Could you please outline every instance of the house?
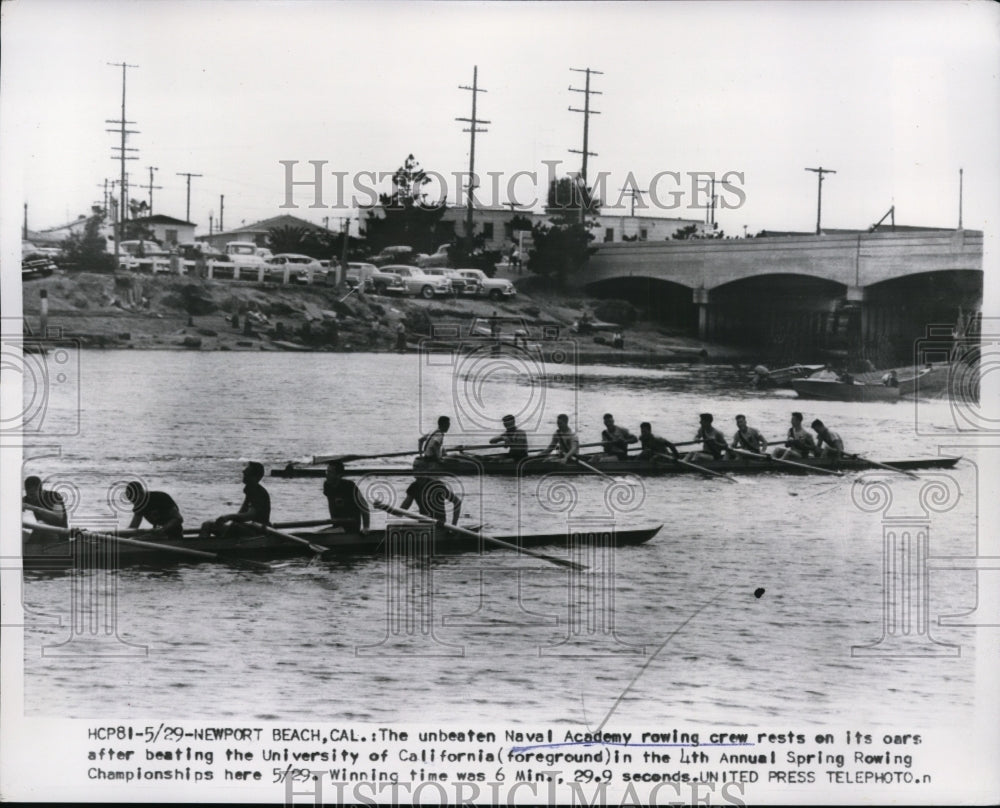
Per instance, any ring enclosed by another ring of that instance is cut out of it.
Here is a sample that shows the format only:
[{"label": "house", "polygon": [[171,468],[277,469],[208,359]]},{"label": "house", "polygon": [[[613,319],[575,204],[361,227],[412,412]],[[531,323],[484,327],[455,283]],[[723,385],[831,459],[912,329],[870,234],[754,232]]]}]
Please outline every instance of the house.
[{"label": "house", "polygon": [[194,240],[195,223],[160,214],[150,216],[129,219],[126,226],[126,233],[129,227],[148,228],[155,240],[165,246],[172,246]]},{"label": "house", "polygon": [[259,247],[267,247],[270,230],[281,228],[299,228],[324,234],[330,234],[329,229],[295,216],[284,214],[229,230],[217,232],[210,235],[197,237],[197,241],[206,242],[216,249],[224,250],[226,244],[235,241],[247,241],[255,243]]}]

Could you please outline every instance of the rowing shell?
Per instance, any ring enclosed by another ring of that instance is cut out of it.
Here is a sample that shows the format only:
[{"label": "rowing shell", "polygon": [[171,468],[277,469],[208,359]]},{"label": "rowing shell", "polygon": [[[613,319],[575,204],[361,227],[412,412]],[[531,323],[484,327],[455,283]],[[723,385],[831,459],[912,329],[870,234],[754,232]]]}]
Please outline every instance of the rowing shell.
[{"label": "rowing shell", "polygon": [[[103,541],[78,540],[73,542],[57,541],[27,544],[24,549],[24,570],[57,571],[83,567],[170,566],[182,563],[202,563],[202,559],[180,555],[176,552],[124,545]],[[313,555],[300,545],[268,534],[229,539],[215,537],[178,540],[158,539],[158,543],[167,547],[201,551],[218,555],[222,559],[252,559],[260,561]],[[386,554],[385,530],[371,530],[367,536],[333,527],[315,531],[289,531],[296,535],[328,550],[322,557],[333,559],[344,556]],[[490,543],[437,528],[433,548],[434,553],[446,554],[496,550]],[[566,546],[577,540],[576,534],[568,535],[564,532],[499,536],[494,537],[508,543],[525,547],[540,546]],[[653,538],[663,526],[658,525],[647,528],[617,531],[608,535],[608,539],[617,547],[643,544]]]},{"label": "rowing shell", "polygon": [[[557,472],[561,474],[594,474],[592,471],[573,464],[562,464],[536,459],[528,459],[518,463],[504,459],[491,460],[466,456],[451,458],[432,471],[461,476],[495,476],[508,477],[540,475]],[[794,461],[803,468],[798,468],[785,464],[748,459],[698,461],[698,466],[717,473],[748,474],[809,474],[813,468],[846,471],[868,471],[873,465],[865,460],[855,459],[802,458]],[[702,474],[702,470],[669,461],[619,460],[600,460],[590,457],[586,462],[600,472],[610,475],[631,474],[645,476]],[[916,470],[953,467],[960,457],[937,457],[880,461],[884,465],[903,470]],[[347,467],[345,474],[357,476],[414,476],[413,468],[383,467]],[[284,478],[325,478],[324,469],[302,468],[291,464],[283,468],[271,469],[270,476]]]}]

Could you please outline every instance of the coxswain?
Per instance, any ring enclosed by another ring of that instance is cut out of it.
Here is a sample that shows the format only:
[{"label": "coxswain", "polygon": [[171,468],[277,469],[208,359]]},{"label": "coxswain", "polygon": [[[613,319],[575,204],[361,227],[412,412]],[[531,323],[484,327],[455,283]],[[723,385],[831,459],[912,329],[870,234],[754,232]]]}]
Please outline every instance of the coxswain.
[{"label": "coxswain", "polygon": [[[63,528],[68,527],[68,517],[63,497],[57,492],[43,488],[41,479],[37,476],[28,476],[24,482],[24,493],[22,510],[28,510],[32,512],[36,521],[41,525],[50,525]],[[50,541],[58,536],[40,527],[31,530],[25,542]]]},{"label": "coxswain", "polygon": [[881,377],[882,384],[887,387],[899,387],[899,381],[895,370],[890,370]]},{"label": "coxswain", "polygon": [[646,460],[665,459],[669,456],[678,459],[678,453],[676,447],[669,441],[652,433],[650,422],[641,422],[639,440],[641,448],[639,459]]},{"label": "coxswain", "polygon": [[331,522],[336,525],[342,526],[346,532],[368,535],[370,525],[370,511],[367,501],[355,483],[344,476],[345,469],[342,461],[336,460],[328,462],[323,489],[323,493],[327,500]]},{"label": "coxswain", "polygon": [[412,504],[416,502],[419,512],[436,520],[439,525],[445,525],[447,521],[446,503],[451,502],[453,507],[452,524],[457,524],[460,516],[462,501],[460,496],[454,493],[445,481],[433,475],[418,475],[406,490],[406,496],[400,507],[404,510],[410,508]]},{"label": "coxswain", "polygon": [[816,433],[816,446],[815,450],[818,456],[834,459],[841,457],[844,453],[844,443],[840,436],[836,433],[828,429],[820,419],[816,419],[811,423],[811,427]]},{"label": "coxswain", "polygon": [[742,414],[738,414],[735,419],[737,426],[737,430],[734,434],[732,442],[732,447],[736,449],[742,449],[759,454],[763,454],[766,452],[768,445],[767,441],[757,429],[748,426],[746,416]]},{"label": "coxswain", "polygon": [[694,440],[703,442],[701,451],[690,452],[684,459],[689,462],[695,462],[721,459],[728,445],[722,432],[712,426],[713,422],[713,415],[709,413],[703,413],[699,415],[700,425]]},{"label": "coxswain", "polygon": [[523,460],[528,455],[528,445],[526,433],[517,427],[515,415],[507,414],[501,419],[505,429],[503,433],[490,439],[489,444],[503,444],[509,451],[505,457],[515,461]]},{"label": "coxswain", "polygon": [[557,419],[557,427],[547,448],[539,456],[546,457],[556,451],[557,457],[556,461],[564,464],[576,458],[579,452],[579,443],[577,437],[570,427],[568,414],[558,414]]},{"label": "coxswain", "polygon": [[815,442],[812,436],[803,426],[803,416],[801,412],[792,412],[791,417],[791,425],[788,431],[784,446],[775,450],[773,456],[779,459],[783,458],[790,459],[803,458],[815,453],[817,450]]},{"label": "coxswain", "polygon": [[444,437],[450,428],[450,418],[446,416],[439,416],[437,423],[437,429],[422,436],[418,442],[418,456],[414,461],[413,467],[417,469],[438,467],[443,464],[445,455],[443,445]]},{"label": "coxswain", "polygon": [[138,529],[145,519],[154,527],[150,535],[159,535],[172,540],[181,540],[183,536],[183,518],[176,503],[170,495],[161,491],[148,491],[140,481],[132,481],[127,484],[124,493],[125,498],[133,505],[133,515],[128,529]]},{"label": "coxswain", "polygon": [[250,461],[242,472],[242,480],[244,484],[244,500],[238,512],[223,515],[212,521],[205,522],[201,528],[201,536],[213,535],[230,536],[251,535],[258,532],[256,529],[247,527],[245,523],[251,522],[269,526],[271,506],[269,494],[261,484],[265,471],[262,463]]},{"label": "coxswain", "polygon": [[607,413],[602,417],[605,426],[601,436],[603,452],[620,460],[627,460],[628,454],[628,445],[636,443],[640,440],[625,428],[615,425],[613,414]]}]

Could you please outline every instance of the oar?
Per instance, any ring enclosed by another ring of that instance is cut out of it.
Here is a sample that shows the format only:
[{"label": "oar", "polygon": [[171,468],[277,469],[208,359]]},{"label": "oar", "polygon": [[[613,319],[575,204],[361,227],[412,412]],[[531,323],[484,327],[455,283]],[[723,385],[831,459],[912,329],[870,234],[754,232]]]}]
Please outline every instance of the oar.
[{"label": "oar", "polygon": [[844,457],[846,457],[862,461],[874,467],[880,468],[898,473],[903,474],[913,479],[920,479],[918,475],[914,473],[904,469],[897,468],[893,466],[875,461],[869,459],[856,454],[844,454]]},{"label": "oar", "polygon": [[60,519],[64,518],[66,515],[65,511],[56,511],[28,503],[22,502],[22,510],[29,509],[37,515],[45,517]]},{"label": "oar", "polygon": [[309,457],[297,462],[303,465],[320,465],[333,461],[350,462],[356,460],[413,456],[419,454],[418,449],[407,451],[364,455],[356,454],[322,455]]},{"label": "oar", "polygon": [[313,552],[319,554],[325,553],[329,548],[315,544],[305,539],[260,523],[252,522],[246,522],[247,525],[261,531],[266,534],[272,536],[301,544],[308,547]]},{"label": "oar", "polygon": [[573,461],[582,467],[610,481],[617,483],[617,480],[613,477],[580,459],[579,457],[574,457]]},{"label": "oar", "polygon": [[244,564],[262,569],[272,570],[271,566],[266,563],[236,558],[228,558],[217,553],[123,537],[109,534],[91,532],[80,529],[62,528],[45,525],[33,525],[29,523],[22,523],[25,528],[37,528],[41,527],[57,535],[61,535],[71,539],[78,538],[96,540],[103,540],[152,549],[171,552],[223,562]]},{"label": "oar", "polygon": [[[653,457],[659,457],[696,470],[704,474],[719,477],[733,483],[739,483],[736,479],[725,473],[709,469],[696,463],[678,458],[674,458],[673,456],[661,453],[655,453]],[[692,443],[700,443],[700,441],[696,441]],[[685,444],[673,444],[676,446]]]},{"label": "oar", "polygon": [[[501,547],[538,558],[557,565],[579,570],[588,569],[585,565],[551,556],[501,540],[480,532],[476,532],[452,525],[444,525],[445,529],[459,534],[489,542]],[[433,518],[399,509],[377,500],[373,506],[394,515],[430,524],[439,524]]]},{"label": "oar", "polygon": [[778,463],[811,471],[831,474],[837,476],[844,476],[842,471],[813,466],[806,464],[775,457],[765,453],[757,453],[732,447],[731,451],[742,456],[761,461]]}]

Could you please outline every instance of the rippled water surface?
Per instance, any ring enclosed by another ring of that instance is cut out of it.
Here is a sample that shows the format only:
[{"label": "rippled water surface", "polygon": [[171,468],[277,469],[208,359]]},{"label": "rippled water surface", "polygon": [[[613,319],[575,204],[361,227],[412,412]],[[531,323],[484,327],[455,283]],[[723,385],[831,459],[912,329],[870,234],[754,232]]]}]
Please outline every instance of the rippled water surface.
[{"label": "rippled water surface", "polygon": [[[243,718],[441,723],[521,720],[596,726],[647,661],[607,726],[779,722],[835,723],[863,715],[867,726],[959,722],[971,714],[976,656],[972,629],[932,626],[933,639],[962,646],[960,658],[858,657],[851,646],[873,645],[883,635],[882,514],[864,512],[852,502],[853,474],[845,477],[762,475],[729,482],[692,476],[653,478],[611,493],[603,478],[575,476],[556,501],[551,480],[463,480],[469,520],[501,533],[565,530],[569,524],[664,525],[651,543],[617,550],[580,579],[555,566],[503,550],[438,557],[425,566],[365,557],[310,564],[306,558],[278,563],[271,572],[251,572],[213,563],[97,575],[85,585],[113,598],[112,637],[75,629],[70,576],[29,574],[25,581],[25,705],[29,714],[73,717]],[[559,412],[571,413],[583,442],[596,440],[606,410],[635,432],[643,419],[671,440],[691,439],[701,411],[710,410],[728,435],[738,411],[771,438],[781,435],[793,408],[824,419],[855,449],[883,459],[944,454],[951,417],[948,403],[802,403],[790,391],[752,392],[733,368],[695,365],[659,369],[561,365],[543,380],[536,367],[483,360],[455,362],[441,356],[95,352],[81,356],[79,433],[26,450],[25,472],[79,487],[73,520],[116,517],[108,507],[108,486],[135,476],[173,495],[190,525],[235,508],[241,500],[240,472],[246,458],[274,466],[309,454],[409,450],[440,413],[453,416],[452,444],[478,442],[511,410],[543,445]],[[931,555],[975,555],[976,467],[967,460],[940,477],[962,493],[951,511],[931,514]],[[276,521],[325,516],[320,480],[267,480]],[[976,603],[972,571],[930,572],[930,618],[969,611]],[[387,624],[387,595],[420,590],[431,610],[405,643]],[[919,515],[922,481],[889,475],[895,506]],[[78,417],[72,395],[55,393],[46,416],[49,430]],[[570,612],[573,598],[594,607]],[[398,495],[408,479],[389,481]]]}]

